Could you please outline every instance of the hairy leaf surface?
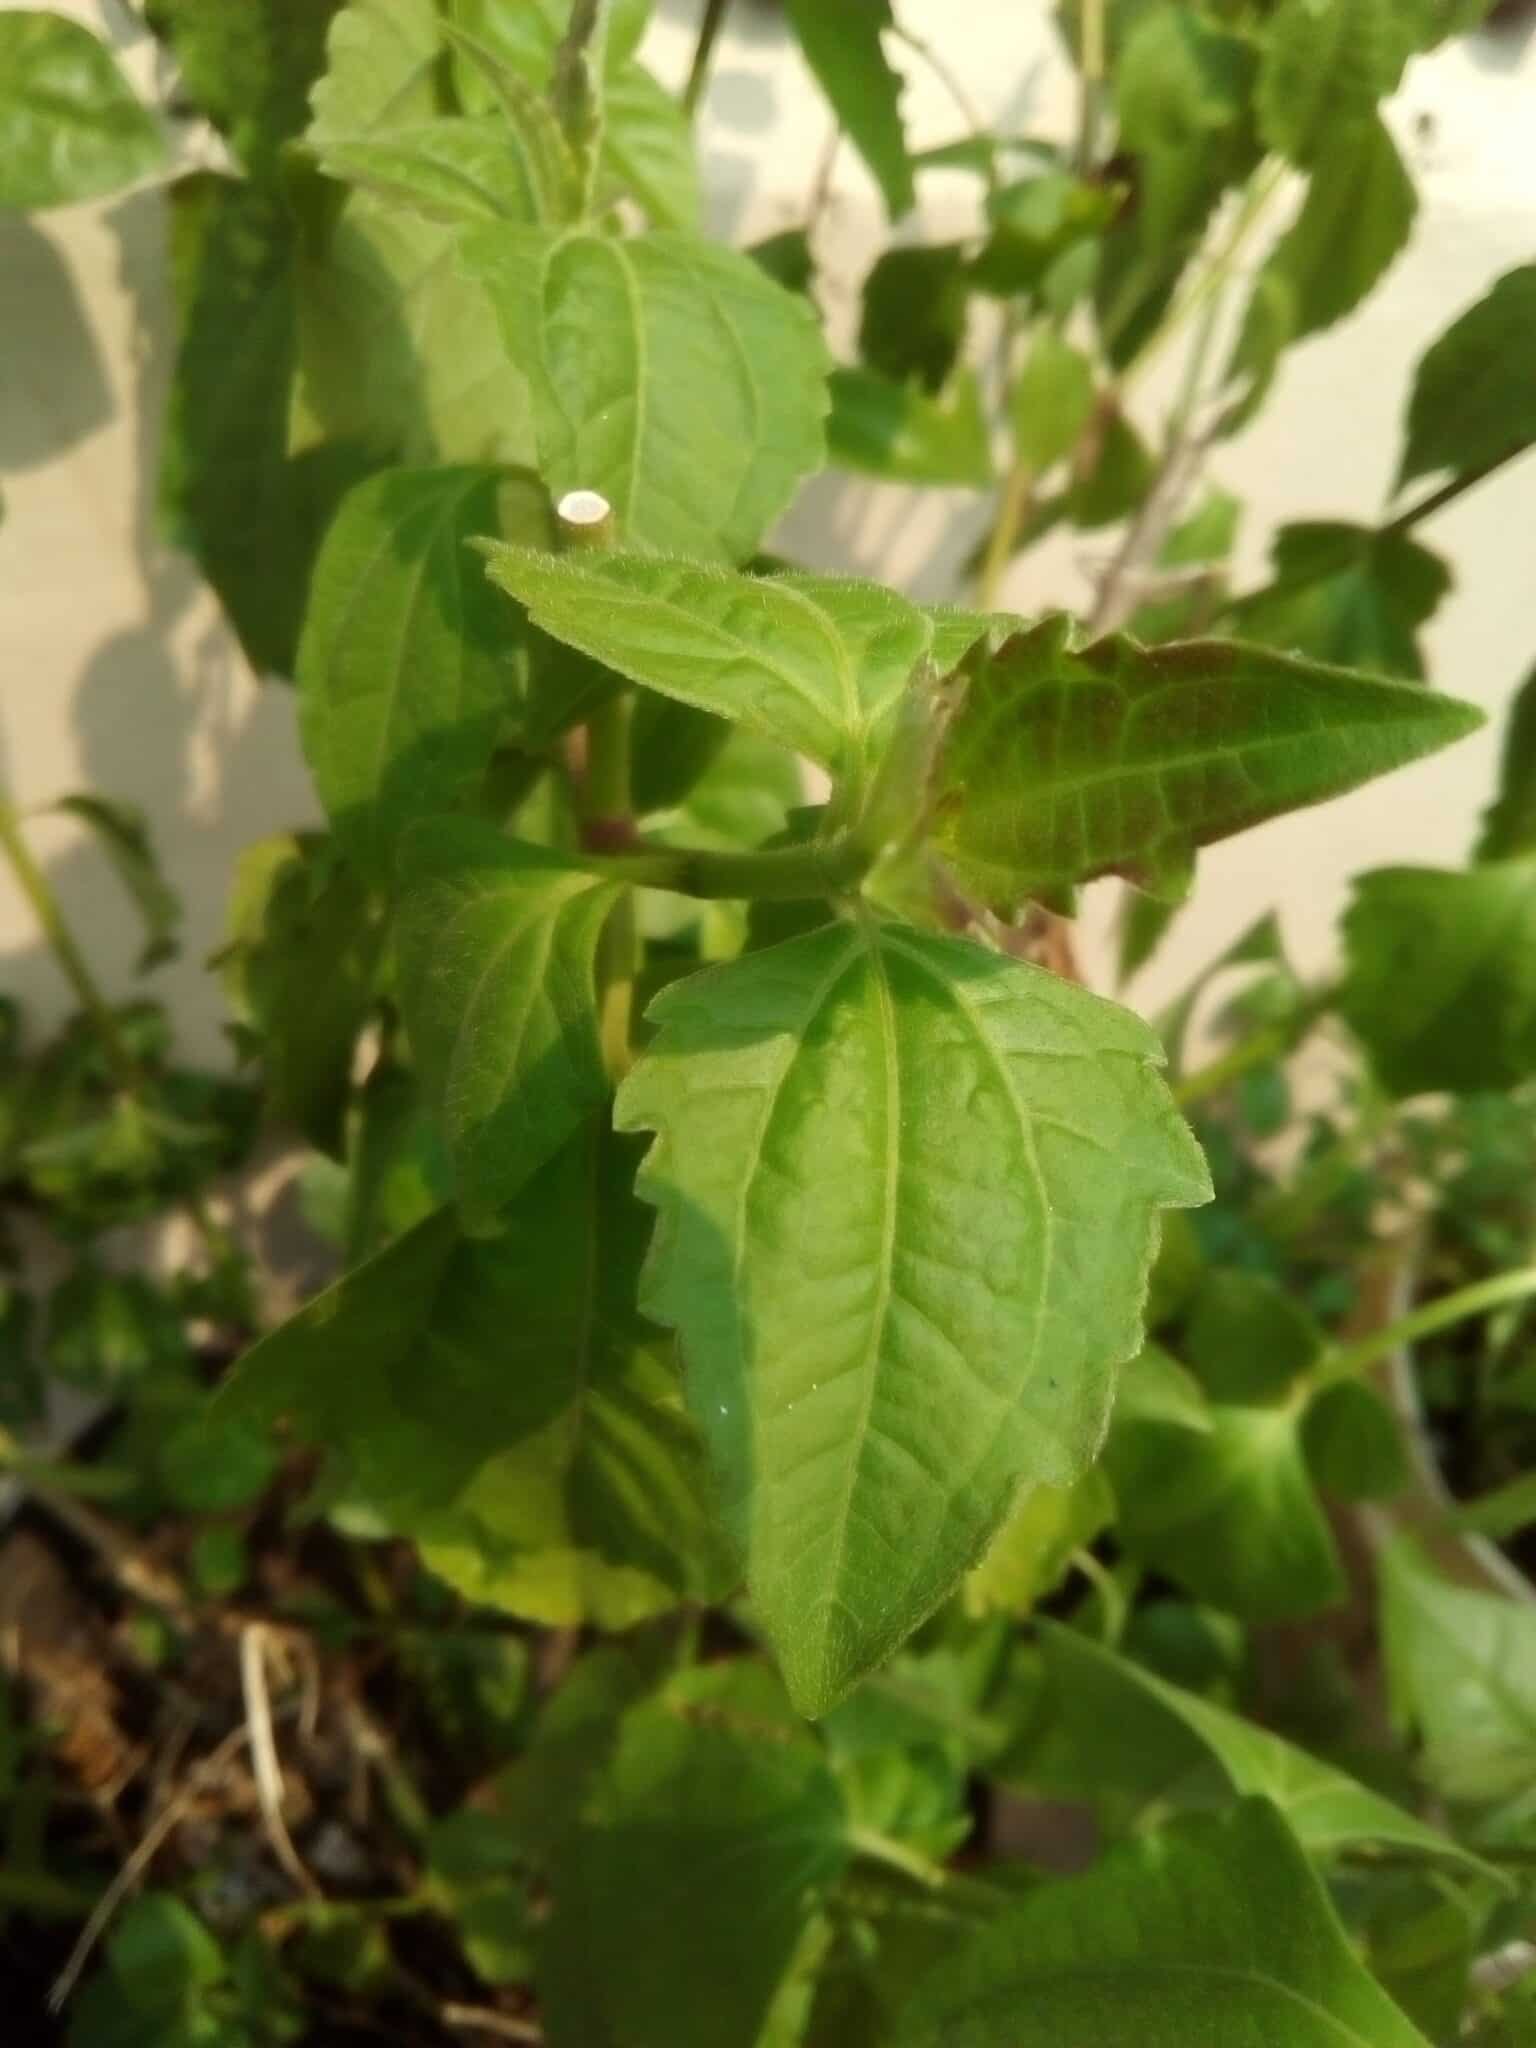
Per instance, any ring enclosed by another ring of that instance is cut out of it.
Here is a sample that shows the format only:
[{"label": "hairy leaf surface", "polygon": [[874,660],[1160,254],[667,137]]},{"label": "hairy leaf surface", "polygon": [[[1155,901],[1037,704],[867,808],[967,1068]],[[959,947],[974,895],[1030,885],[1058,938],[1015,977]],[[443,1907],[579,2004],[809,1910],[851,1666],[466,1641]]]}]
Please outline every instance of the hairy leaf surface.
[{"label": "hairy leaf surface", "polygon": [[918,664],[930,650],[934,631],[921,610],[880,585],[796,574],[761,579],[685,562],[597,551],[559,555],[502,545],[488,549],[491,579],[525,605],[535,625],[633,681],[731,720],[807,755],[838,775],[856,772],[889,724]]},{"label": "hairy leaf surface", "polygon": [[892,929],[836,925],[672,985],[652,1006],[658,1034],[619,1094],[620,1125],[659,1131],[640,1189],[662,1211],[644,1290],[647,1309],[681,1334],[691,1404],[705,1432],[751,1590],[799,1706],[823,1712],[937,1605],[1003,1520],[1022,1481],[1069,1485],[1087,1466],[1105,1425],[1116,1363],[1135,1351],[1156,1209],[1206,1199],[1204,1162],[1154,1071],[1156,1039],[1137,1019],[1041,971],[965,944]]},{"label": "hairy leaf surface", "polygon": [[623,241],[589,232],[496,228],[471,232],[463,243],[464,260],[496,304],[507,353],[526,377],[532,398],[541,473],[555,498],[578,487],[600,491],[614,507],[621,541],[707,560],[744,559],[787,503],[800,478],[822,461],[826,357],[810,308],[767,277],[749,258],[685,235],[661,231]]},{"label": "hairy leaf surface", "polygon": [[1014,637],[992,656],[971,661],[968,691],[952,727],[941,772],[944,789],[936,837],[959,875],[1000,910],[1111,871],[1151,885],[1183,876],[1195,847],[1345,790],[1450,742],[1482,722],[1474,708],[1424,691],[1226,642],[1188,642],[1147,649],[1120,635],[1074,649],[1068,623],[1058,616]]}]

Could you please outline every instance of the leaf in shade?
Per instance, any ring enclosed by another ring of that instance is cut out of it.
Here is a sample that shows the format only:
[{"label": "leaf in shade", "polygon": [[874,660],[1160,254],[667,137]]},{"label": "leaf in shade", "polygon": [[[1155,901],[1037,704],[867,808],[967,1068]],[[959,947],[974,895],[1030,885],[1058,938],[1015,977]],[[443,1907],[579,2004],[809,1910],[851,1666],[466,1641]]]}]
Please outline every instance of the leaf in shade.
[{"label": "leaf in shade", "polygon": [[1256,297],[1273,288],[1283,302],[1285,337],[1288,343],[1331,326],[1355,308],[1369,294],[1406,245],[1417,209],[1416,193],[1392,137],[1381,119],[1375,117],[1339,138],[1313,170],[1300,212],[1270,255],[1255,288]]},{"label": "leaf in shade", "polygon": [[173,538],[198,559],[254,667],[291,677],[312,567],[324,530],[342,496],[371,466],[365,450],[344,443],[288,453],[287,429],[296,342],[295,229],[284,194],[275,187],[197,171],[171,187],[171,256],[180,327],[159,483],[161,513]]},{"label": "leaf in shade", "polygon": [[386,470],[349,493],[327,535],[316,568],[297,666],[305,756],[341,844],[375,882],[391,887],[401,835],[417,819],[463,807],[479,793],[499,733],[517,709],[520,682],[514,624],[486,585],[466,541],[491,532],[545,533],[548,518],[544,494],[530,484],[504,488],[503,472],[485,467]]},{"label": "leaf in shade", "polygon": [[963,1940],[909,2001],[892,2048],[1110,2048],[1187,2048],[1204,2031],[1212,2043],[1262,2042],[1265,2048],[1429,2048],[1424,2039],[1359,1963],[1329,1899],[1273,1804],[1252,1798],[1223,1816],[1189,1816],[1121,1845],[1086,1876],[1039,1886],[969,1939]]},{"label": "leaf in shade", "polygon": [[[1304,1850],[1327,1859],[1349,1851],[1386,1848],[1483,1871],[1487,1868],[1451,1838],[1290,1741],[1066,1627],[1039,1621],[1057,1742],[1080,1745],[1086,1758],[1117,1758],[1110,1772],[1141,1803],[1202,1795],[1204,1773],[1212,1763],[1238,1798],[1267,1798],[1279,1809]],[[1014,1776],[1029,1782],[1028,1750],[1015,1763]]]},{"label": "leaf in shade", "polygon": [[1232,605],[1226,616],[1244,637],[1331,663],[1389,677],[1423,677],[1424,663],[1418,634],[1452,588],[1452,575],[1444,560],[1408,535],[1332,522],[1302,522],[1281,527],[1272,544],[1273,582]]},{"label": "leaf in shade", "polygon": [[1322,1388],[1309,1402],[1303,1415],[1302,1438],[1308,1469],[1319,1490],[1347,1501],[1393,1498],[1407,1482],[1408,1469],[1401,1428],[1390,1406],[1375,1389],[1363,1382],[1345,1380]]},{"label": "leaf in shade", "polygon": [[1536,378],[1530,374],[1531,339],[1536,330],[1536,263],[1507,272],[1431,346],[1420,361],[1408,408],[1399,486],[1424,475],[1443,470],[1464,476],[1536,443]]},{"label": "leaf in shade", "polygon": [[1191,641],[1148,650],[1119,635],[1075,649],[1069,623],[1058,615],[967,661],[969,686],[949,729],[934,838],[960,878],[1000,911],[1112,871],[1157,888],[1181,881],[1196,847],[1346,789],[1452,741],[1481,722],[1473,707],[1407,686],[1223,641]]},{"label": "leaf in shade", "polygon": [[229,912],[230,943],[221,959],[230,998],[256,1038],[264,1070],[270,1112],[294,1122],[320,1150],[339,1153],[357,1038],[369,1016],[383,933],[378,916],[354,870],[342,863],[328,840],[282,834],[247,846],[237,865]]},{"label": "leaf in shade", "polygon": [[1285,1400],[1300,1377],[1314,1365],[1324,1349],[1324,1334],[1294,1295],[1266,1275],[1231,1267],[1215,1267],[1203,1277],[1188,1309],[1182,1344],[1183,1353],[1213,1401],[1265,1405]]},{"label": "leaf in shade", "polygon": [[1138,225],[1151,246],[1169,246],[1188,230],[1193,216],[1207,212],[1211,161],[1228,133],[1244,123],[1254,81],[1254,57],[1250,43],[1217,27],[1191,6],[1175,5],[1146,9],[1134,23],[1116,74],[1115,92],[1122,148],[1139,157]]},{"label": "leaf in shade", "polygon": [[1401,1535],[1383,1555],[1381,1569],[1381,1622],[1389,1696],[1396,1723],[1423,1737],[1422,1771],[1441,1796],[1453,1801],[1490,1801],[1529,1792],[1536,1760],[1536,1606],[1461,1587],[1441,1577],[1412,1539]]},{"label": "leaf in shade", "polygon": [[567,1836],[551,1872],[552,1908],[538,1969],[542,2027],[552,2048],[712,2048],[763,2041],[776,1997],[816,1916],[848,1860],[847,1823],[839,1787],[820,1748],[802,1732],[739,1715],[728,1704],[688,1713],[684,1703],[640,1705],[625,1717],[613,1755],[593,1774],[581,1822]]},{"label": "leaf in shade", "polygon": [[262,176],[274,167],[281,145],[303,129],[309,117],[308,94],[325,63],[328,31],[339,0],[151,0],[145,12],[153,32],[168,43],[180,70],[179,88],[230,140],[238,158],[253,175]]},{"label": "leaf in shade", "polygon": [[1513,1087],[1536,1072],[1536,857],[1529,855],[1463,871],[1403,867],[1378,870],[1359,877],[1342,925],[1348,966],[1339,1001],[1342,1013],[1366,1046],[1380,1081],[1396,1096],[1443,1090],[1472,1092]]},{"label": "leaf in shade", "polygon": [[1152,485],[1153,463],[1139,434],[1117,405],[1110,404],[1083,436],[1081,470],[1074,475],[1066,506],[1067,515],[1076,526],[1089,530],[1116,523],[1137,508]]},{"label": "leaf in shade", "polygon": [[1412,43],[1405,29],[1403,0],[1282,0],[1265,29],[1257,99],[1258,118],[1267,145],[1304,168],[1328,161],[1333,151],[1374,120],[1377,104],[1396,88]]},{"label": "leaf in shade", "polygon": [[594,981],[596,944],[619,891],[544,848],[508,839],[492,826],[467,819],[438,818],[420,824],[406,842],[401,863],[403,891],[395,929],[401,1009],[429,1091],[435,1100],[453,1159],[462,1214],[473,1232],[494,1232],[502,1205],[587,1119],[608,1090],[600,1046]]},{"label": "leaf in shade", "polygon": [[167,156],[157,122],[135,97],[106,45],[79,23],[54,12],[17,8],[0,13],[0,208],[32,209],[71,204],[118,190],[161,169]]},{"label": "leaf in shade", "polygon": [[965,334],[968,301],[967,264],[963,243],[895,247],[882,254],[864,280],[858,348],[863,362],[879,375],[902,385],[912,378],[929,394],[941,391],[955,369]]},{"label": "leaf in shade", "polygon": [[407,464],[497,462],[532,467],[537,456],[527,381],[505,350],[497,315],[485,290],[461,270],[456,229],[354,192],[317,247],[301,246],[297,264],[298,326],[294,411],[296,441],[348,440],[368,450],[374,461]]},{"label": "leaf in shade", "polygon": [[137,963],[141,973],[176,956],[179,948],[176,934],[183,915],[181,901],[168,883],[155,854],[143,813],[134,805],[82,793],[62,799],[54,808],[76,817],[90,829],[137,908],[145,926],[145,944]]},{"label": "leaf in shade", "polygon": [[1536,853],[1536,669],[1532,670],[1515,697],[1508,714],[1497,797],[1484,815],[1482,830],[1474,858],[1483,863]]},{"label": "leaf in shade", "polygon": [[838,368],[831,373],[829,384],[831,410],[827,423],[827,455],[832,464],[893,481],[982,487],[992,481],[994,470],[986,423],[974,374],[964,369],[956,374],[946,395],[939,399],[861,368]]},{"label": "leaf in shade", "polygon": [[350,1273],[248,1352],[212,1404],[214,1416],[270,1422],[286,1414],[303,1440],[330,1452],[338,1477],[327,1489],[379,1527],[416,1541],[428,1566],[473,1600],[549,1625],[624,1628],[687,1599],[721,1598],[729,1583],[703,1490],[700,1448],[677,1399],[675,1378],[633,1306],[646,1220],[629,1191],[634,1149],[617,1144],[593,1121],[533,1177],[505,1213],[505,1229],[492,1245],[465,1241],[442,1210]]},{"label": "leaf in shade", "polygon": [[1106,1451],[1106,1468],[1120,1506],[1118,1529],[1123,1546],[1131,1555],[1177,1581],[1201,1600],[1258,1623],[1309,1615],[1338,1601],[1346,1585],[1329,1526],[1313,1487],[1301,1446],[1300,1419],[1289,1407],[1212,1406],[1204,1430],[1133,1416],[1117,1423]]},{"label": "leaf in shade", "polygon": [[[1137,1019],[1044,972],[966,944],[891,928],[834,925],[673,984],[651,1006],[657,1034],[619,1093],[620,1127],[660,1133],[638,1185],[661,1212],[642,1297],[650,1313],[680,1330],[690,1404],[704,1431],[756,1608],[801,1710],[822,1713],[901,1642],[972,1564],[1027,1480],[1068,1486],[1087,1468],[1108,1408],[1115,1364],[1135,1351],[1156,1209],[1206,1198],[1204,1163],[1153,1070],[1155,1038]],[[1096,1274],[1086,1299],[1075,1275]]]},{"label": "leaf in shade", "polygon": [[579,487],[600,491],[613,505],[621,541],[709,560],[740,560],[752,552],[801,479],[822,461],[826,360],[811,308],[768,278],[748,257],[685,235],[659,231],[622,241],[588,232],[496,227],[472,232],[462,242],[465,262],[495,303],[507,353],[529,381],[541,473],[554,498]]},{"label": "leaf in shade", "polygon": [[917,667],[930,650],[933,629],[921,610],[881,585],[794,574],[761,579],[688,562],[593,550],[558,556],[523,548],[488,548],[490,579],[522,603],[538,628],[633,681],[731,720],[809,756],[840,777],[856,778],[872,766]]},{"label": "leaf in shade", "polygon": [[880,35],[893,27],[890,0],[844,0],[834,11],[819,0],[786,0],[786,8],[803,52],[842,129],[866,163],[882,193],[888,215],[894,221],[909,211],[915,202],[915,190],[900,108],[902,80],[885,55]]}]

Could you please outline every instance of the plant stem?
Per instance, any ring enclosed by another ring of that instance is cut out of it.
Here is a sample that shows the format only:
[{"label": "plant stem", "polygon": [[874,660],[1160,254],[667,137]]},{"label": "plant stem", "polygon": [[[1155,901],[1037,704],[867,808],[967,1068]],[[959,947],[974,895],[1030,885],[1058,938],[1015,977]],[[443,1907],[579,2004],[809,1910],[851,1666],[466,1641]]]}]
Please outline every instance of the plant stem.
[{"label": "plant stem", "polygon": [[1022,461],[1016,461],[1010,469],[1003,486],[996,519],[988,539],[977,581],[978,602],[984,611],[996,609],[1003,582],[1033,502],[1034,476],[1033,469]]},{"label": "plant stem", "polygon": [[705,0],[698,31],[691,67],[681,100],[683,111],[691,117],[695,115],[706,88],[713,52],[730,4],[730,0]]},{"label": "plant stem", "polygon": [[876,1829],[856,1825],[849,1828],[847,1838],[854,1855],[896,1871],[930,1890],[942,1889],[948,1884],[950,1873],[941,1865],[892,1837]]},{"label": "plant stem", "polygon": [[1079,65],[1081,80],[1077,167],[1084,175],[1093,169],[1096,157],[1107,64],[1106,31],[1107,0],[1080,0],[1080,32]]},{"label": "plant stem", "polygon": [[1436,489],[1381,528],[1383,537],[1406,534],[1413,528],[1482,482],[1526,451],[1524,447],[1516,446],[1497,457],[1461,474]]},{"label": "plant stem", "polygon": [[849,834],[820,843],[752,852],[737,852],[642,845],[638,850],[608,855],[592,853],[583,856],[583,864],[594,872],[620,881],[708,900],[731,899],[792,901],[844,894],[862,878],[871,863],[870,851]]},{"label": "plant stem", "polygon": [[115,1078],[125,1091],[136,1092],[142,1080],[138,1067],[122,1037],[116,1017],[88,965],[66,921],[56,895],[24,839],[15,807],[0,797],[0,847],[60,967],[90,1019]]},{"label": "plant stem", "polygon": [[1503,1305],[1536,1296],[1536,1266],[1516,1269],[1469,1285],[1414,1310],[1352,1344],[1341,1347],[1324,1360],[1316,1375],[1318,1386],[1359,1375],[1384,1358],[1422,1338]]},{"label": "plant stem", "polygon": [[596,167],[597,143],[601,120],[601,98],[592,85],[593,59],[600,73],[607,38],[609,0],[574,0],[569,26],[556,51],[549,93],[550,103],[570,145],[581,175],[582,212],[590,205]]},{"label": "plant stem", "polygon": [[[594,713],[588,724],[588,755],[583,797],[583,841],[595,849],[625,843],[635,835],[632,808],[632,764],[633,692],[624,688]],[[630,1065],[634,985],[639,963],[639,942],[633,888],[623,889],[603,933],[598,959],[600,999],[600,1036],[607,1072],[617,1082]]]}]

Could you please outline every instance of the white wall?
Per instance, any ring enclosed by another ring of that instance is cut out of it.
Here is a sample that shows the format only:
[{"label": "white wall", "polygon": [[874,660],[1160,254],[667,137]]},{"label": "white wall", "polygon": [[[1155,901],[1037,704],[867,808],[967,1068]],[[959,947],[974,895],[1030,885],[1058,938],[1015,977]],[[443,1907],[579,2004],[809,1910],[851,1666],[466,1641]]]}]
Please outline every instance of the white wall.
[{"label": "white wall", "polygon": [[[313,816],[286,688],[255,684],[191,569],[158,541],[153,524],[153,441],[167,381],[169,343],[162,208],[152,192],[110,204],[57,211],[29,223],[0,216],[0,479],[8,514],[0,533],[0,778],[27,804],[88,786],[144,804],[189,909],[185,957],[159,979],[197,1056],[221,1057],[219,996],[199,964],[218,939],[231,861],[246,841]],[[1294,353],[1263,420],[1217,459],[1215,475],[1249,503],[1242,559],[1257,573],[1269,530],[1294,516],[1373,517],[1382,502],[1411,364],[1427,340],[1503,270],[1536,254],[1536,42],[1448,48],[1413,67],[1393,116],[1421,183],[1423,206],[1411,248],[1363,315]],[[1459,858],[1488,787],[1498,736],[1493,732],[1326,810],[1275,823],[1206,856],[1199,894],[1141,994],[1150,1001],[1266,904],[1279,900],[1297,953],[1309,966],[1325,959],[1346,875],[1389,860]],[[800,219],[830,122],[771,12],[738,0],[700,131],[716,227],[739,241]],[[1536,654],[1536,457],[1457,505],[1423,534],[1454,561],[1458,588],[1429,633],[1434,682],[1498,711]],[[918,502],[910,494],[828,476],[811,484],[782,534],[789,551],[946,594],[985,513],[972,493]],[[1066,132],[1070,85],[1051,38],[1048,0],[899,0],[902,20],[941,45],[982,111]],[[41,820],[35,842],[111,989],[127,991],[138,937],[97,854],[67,823]],[[869,181],[843,150],[820,243],[844,328],[883,226]],[[8,883],[0,878],[0,983],[46,1020],[67,1000]],[[1086,589],[1082,541],[1053,543],[1026,561],[1009,596],[1019,606],[1082,602]],[[660,0],[649,54],[670,79],[685,69],[697,0]],[[907,111],[920,142],[949,139],[957,120],[941,87],[914,59]],[[108,27],[139,79],[149,81],[152,53],[113,0],[73,0],[66,10]],[[968,180],[929,181],[923,229],[954,234],[971,221]],[[1155,388],[1143,424],[1157,425]]]}]

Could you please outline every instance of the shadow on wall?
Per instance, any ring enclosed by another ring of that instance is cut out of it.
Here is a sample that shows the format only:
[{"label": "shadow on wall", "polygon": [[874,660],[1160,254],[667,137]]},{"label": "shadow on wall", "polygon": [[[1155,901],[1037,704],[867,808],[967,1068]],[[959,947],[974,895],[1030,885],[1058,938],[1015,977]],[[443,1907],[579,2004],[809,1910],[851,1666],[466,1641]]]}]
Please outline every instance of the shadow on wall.
[{"label": "shadow on wall", "polygon": [[[0,528],[0,590],[8,593],[8,640],[21,619],[0,698],[0,778],[29,809],[81,790],[132,802],[148,813],[158,853],[186,905],[181,958],[141,982],[132,969],[139,943],[133,917],[95,845],[47,821],[32,827],[34,849],[112,998],[123,1001],[142,993],[166,1002],[192,1057],[225,1063],[224,1003],[203,962],[220,941],[234,853],[249,840],[313,818],[314,804],[298,762],[292,696],[283,684],[256,685],[191,563],[162,540],[155,515],[159,446],[174,349],[162,196],[148,190],[101,212],[68,217],[59,231],[15,216],[0,217],[0,267],[15,314],[0,401],[0,465],[12,520]],[[0,982],[40,1025],[59,1018],[66,1003],[53,959],[19,926],[0,964]],[[83,297],[62,248],[87,286]],[[122,386],[114,399],[106,361]]]}]

